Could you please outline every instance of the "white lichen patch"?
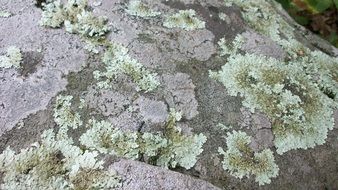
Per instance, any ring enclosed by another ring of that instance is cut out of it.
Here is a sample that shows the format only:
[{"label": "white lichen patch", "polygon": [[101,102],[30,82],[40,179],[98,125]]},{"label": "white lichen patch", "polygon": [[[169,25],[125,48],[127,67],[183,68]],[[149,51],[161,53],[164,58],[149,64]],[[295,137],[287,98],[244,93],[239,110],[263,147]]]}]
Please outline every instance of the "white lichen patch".
[{"label": "white lichen patch", "polygon": [[87,0],[70,0],[65,4],[63,4],[58,0],[54,1],[48,1],[43,4],[43,10],[41,19],[40,24],[44,26],[48,26],[54,28],[60,27],[64,25],[67,32],[73,33],[77,33],[85,37],[103,37],[106,33],[110,31],[110,27],[107,24],[107,18],[102,16],[98,17],[94,16],[93,13],[88,10],[88,4]]},{"label": "white lichen patch", "polygon": [[8,47],[7,50],[6,54],[2,56],[0,56],[0,68],[9,68],[13,67],[16,68],[20,68],[20,64],[23,58],[21,52],[19,48],[12,46],[10,47]]},{"label": "white lichen patch", "polygon": [[234,55],[238,53],[241,49],[241,48],[245,41],[245,38],[241,35],[237,35],[233,41],[231,43],[226,41],[225,38],[220,39],[220,42],[219,40],[218,44],[220,48],[220,56],[230,55]]},{"label": "white lichen patch", "polygon": [[54,108],[54,112],[53,117],[54,115],[54,121],[61,127],[69,127],[75,129],[79,126],[83,125],[79,114],[72,111],[71,106],[71,100],[74,98],[71,96],[63,96],[61,95],[57,97],[56,102]]},{"label": "white lichen patch", "polygon": [[166,127],[166,131],[164,135],[159,134],[134,132],[130,131],[123,131],[112,126],[109,122],[103,121],[99,122],[95,120],[91,121],[87,131],[80,138],[81,144],[91,150],[96,150],[102,153],[115,155],[136,160],[142,155],[150,160],[154,160],[157,165],[168,168],[168,167],[173,168],[180,166],[189,169],[194,166],[197,161],[197,156],[203,152],[202,146],[206,142],[206,138],[203,134],[195,135],[184,135],[176,126],[176,121],[182,117],[179,113],[172,111]]},{"label": "white lichen patch", "polygon": [[124,74],[130,77],[137,85],[137,91],[142,91],[149,92],[155,90],[160,84],[155,73],[152,73],[147,69],[140,63],[135,59],[131,57],[128,53],[128,49],[116,43],[112,43],[110,47],[106,51],[103,56],[102,60],[105,66],[105,71],[94,71],[93,75],[95,79],[99,81],[97,84],[99,88],[103,88],[106,89],[111,87],[111,84],[118,75]]},{"label": "white lichen patch", "polygon": [[222,70],[216,73],[211,73],[212,77],[223,83],[230,95],[235,96],[239,94],[244,98],[243,105],[248,108],[253,112],[257,109],[264,112],[272,122],[272,129],[275,136],[274,142],[278,153],[281,154],[289,150],[300,148],[306,149],[324,143],[327,136],[328,131],[332,129],[334,124],[332,116],[333,111],[332,106],[332,101],[328,98],[309,80],[308,76],[304,74],[302,68],[297,65],[288,65],[275,59],[261,56],[247,54],[243,56],[239,55],[230,57],[227,64],[222,67]]},{"label": "white lichen patch", "polygon": [[219,153],[224,155],[224,159],[222,163],[225,170],[229,171],[232,176],[242,179],[243,177],[255,176],[255,181],[262,185],[271,183],[271,179],[278,176],[279,169],[275,162],[274,158],[273,153],[270,149],[265,149],[260,152],[254,152],[249,146],[252,138],[245,133],[240,131],[233,131],[232,133],[228,132],[226,139],[227,146],[227,150],[225,151],[221,148],[219,148]]},{"label": "white lichen patch", "polygon": [[162,13],[153,10],[150,8],[144,3],[138,0],[131,0],[128,5],[126,12],[131,15],[140,17],[145,18],[154,17],[159,15]]},{"label": "white lichen patch", "polygon": [[205,28],[205,22],[197,18],[195,10],[190,9],[188,10],[180,10],[179,12],[168,17],[166,19],[162,25],[168,28],[181,28],[188,31]]},{"label": "white lichen patch", "polygon": [[98,153],[94,151],[84,151],[70,143],[70,141],[60,140],[56,140],[54,132],[51,130],[46,130],[41,136],[41,142],[34,143],[31,147],[21,150],[21,152],[17,154],[8,147],[0,156],[0,170],[3,174],[1,189],[46,189],[46,188],[55,190],[60,189],[108,189],[120,186],[120,178],[112,171],[103,170],[103,162],[97,159]]},{"label": "white lichen patch", "polygon": [[0,10],[0,18],[8,18],[13,15],[11,14],[13,13],[8,12],[10,11]]}]

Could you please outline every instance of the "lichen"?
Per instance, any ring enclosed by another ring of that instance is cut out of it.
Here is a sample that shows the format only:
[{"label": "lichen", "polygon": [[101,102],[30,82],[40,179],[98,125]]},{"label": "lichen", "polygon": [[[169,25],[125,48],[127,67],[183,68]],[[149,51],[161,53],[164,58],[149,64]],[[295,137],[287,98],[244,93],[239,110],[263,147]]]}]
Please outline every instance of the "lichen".
[{"label": "lichen", "polygon": [[135,59],[131,57],[128,53],[128,49],[116,43],[112,43],[108,49],[104,53],[102,60],[105,66],[105,71],[100,71],[96,70],[93,74],[95,79],[99,81],[97,84],[99,88],[110,88],[111,84],[118,75],[124,74],[131,77],[132,81],[136,83],[138,88],[135,90],[149,92],[154,90],[158,87],[160,83],[156,78],[156,74],[151,72]]},{"label": "lichen", "polygon": [[153,17],[157,16],[161,14],[160,12],[154,11],[151,9],[144,3],[138,0],[131,0],[128,5],[126,12],[131,15],[140,17],[145,18]]},{"label": "lichen", "polygon": [[227,131],[233,128],[231,125],[225,125],[221,123],[218,123],[216,126],[216,128],[221,129],[219,130]]},{"label": "lichen", "polygon": [[0,156],[0,170],[3,174],[3,180],[1,185],[1,189],[48,189],[75,189],[79,189],[80,186],[86,189],[98,188],[103,189],[114,188],[120,186],[120,178],[111,171],[107,171],[103,170],[103,161],[98,161],[96,157],[98,156],[98,152],[83,151],[69,142],[71,141],[57,140],[56,141],[54,132],[50,129],[44,132],[41,136],[41,142],[34,143],[32,146],[21,150],[21,152],[17,154],[8,147]]},{"label": "lichen", "polygon": [[54,112],[53,117],[54,115],[54,121],[61,127],[69,127],[75,129],[79,126],[83,125],[82,124],[82,123],[79,113],[74,113],[71,108],[71,101],[73,98],[73,96],[67,96],[59,95],[56,99],[56,101],[54,107]]},{"label": "lichen", "polygon": [[93,37],[98,38],[103,37],[106,33],[110,31],[110,28],[107,24],[107,18],[101,16],[97,17],[93,15],[94,14],[88,10],[88,4],[87,0],[68,0],[66,4],[62,4],[59,0],[50,0],[43,4],[43,10],[41,19],[40,24],[44,26],[48,26],[54,28],[62,27],[63,24],[67,32],[73,33],[77,33],[85,37]]},{"label": "lichen", "polygon": [[0,18],[8,18],[13,15],[11,14],[13,13],[8,12],[10,11],[0,10]]},{"label": "lichen", "polygon": [[58,135],[58,139],[64,139],[68,137],[67,133],[69,128],[74,129],[75,129],[82,125],[82,121],[79,113],[74,112],[71,107],[71,100],[74,98],[71,96],[67,96],[59,95],[56,99],[56,101],[54,107],[54,111],[53,115],[55,123],[60,127]]},{"label": "lichen", "polygon": [[288,65],[275,59],[251,54],[246,55],[237,55],[229,58],[227,62],[218,73],[211,73],[212,77],[217,79],[224,84],[230,95],[235,96],[238,94],[244,98],[243,105],[248,108],[253,112],[257,109],[266,113],[272,122],[272,129],[275,136],[274,142],[278,153],[281,154],[289,150],[300,148],[306,149],[324,143],[328,132],[335,125],[332,116],[333,112],[332,105],[332,101],[328,98],[310,81],[308,77],[298,65]]},{"label": "lichen", "polygon": [[167,17],[163,24],[163,26],[164,26],[168,28],[181,28],[188,31],[205,28],[205,22],[197,18],[195,10],[190,9],[188,10],[181,10],[177,13]]},{"label": "lichen", "polygon": [[9,68],[13,67],[16,68],[20,68],[20,64],[23,58],[21,52],[19,48],[12,46],[10,47],[8,47],[7,50],[6,54],[2,56],[0,56],[0,68]]},{"label": "lichen", "polygon": [[141,133],[142,132],[123,131],[114,127],[109,122],[92,120],[88,130],[80,138],[81,144],[91,150],[96,150],[102,153],[110,154],[136,160],[140,158],[142,155],[153,161],[157,165],[168,168],[169,167],[173,168],[180,166],[189,169],[194,166],[197,161],[197,156],[203,152],[202,146],[206,142],[206,138],[203,134],[195,135],[185,135],[181,133],[180,129],[175,126],[178,116],[176,113],[172,113],[167,123],[165,134]]},{"label": "lichen", "polygon": [[243,132],[239,131],[233,131],[232,133],[228,132],[226,138],[227,148],[226,152],[221,148],[219,148],[219,153],[224,155],[224,159],[222,163],[224,170],[229,171],[232,176],[242,179],[244,177],[248,177],[251,175],[255,175],[255,181],[262,185],[271,183],[271,179],[278,176],[279,169],[275,162],[274,158],[273,153],[270,149],[265,149],[259,153],[252,150],[249,146],[251,142],[250,136]]},{"label": "lichen", "polygon": [[234,55],[238,53],[239,53],[240,50],[242,46],[245,41],[243,36],[241,35],[237,35],[234,40],[230,43],[225,40],[225,38],[221,38],[218,44],[220,48],[220,56],[230,55]]}]

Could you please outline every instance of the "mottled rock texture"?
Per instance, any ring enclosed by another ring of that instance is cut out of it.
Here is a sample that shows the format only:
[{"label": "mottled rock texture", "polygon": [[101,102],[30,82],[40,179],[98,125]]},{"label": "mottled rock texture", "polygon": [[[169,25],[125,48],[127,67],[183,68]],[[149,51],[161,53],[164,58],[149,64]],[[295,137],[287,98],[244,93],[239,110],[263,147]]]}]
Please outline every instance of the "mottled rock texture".
[{"label": "mottled rock texture", "polygon": [[[110,41],[121,44],[129,49],[129,54],[148,69],[156,73],[160,84],[158,88],[152,92],[136,91],[134,82],[126,76],[118,77],[111,85],[111,89],[98,89],[92,72],[103,67],[101,59],[102,53],[98,54],[89,53],[84,49],[85,43],[78,35],[67,33],[63,28],[51,29],[39,25],[42,11],[33,0],[0,0],[0,8],[12,12],[12,16],[8,18],[0,18],[0,53],[4,54],[8,46],[16,46],[22,51],[23,59],[20,69],[0,69],[0,151],[9,146],[16,152],[39,140],[40,135],[44,129],[58,128],[53,119],[53,105],[58,94],[73,95],[75,108],[85,101],[80,113],[85,124],[91,118],[108,120],[119,129],[146,132],[163,132],[163,127],[168,119],[171,107],[182,113],[182,118],[178,124],[186,134],[194,134],[203,133],[208,139],[194,167],[188,170],[179,167],[171,170],[142,163],[144,159],[133,161],[117,158],[110,161],[110,165],[122,178],[122,189],[252,189],[338,189],[338,112],[335,112],[336,126],[329,133],[326,143],[306,150],[292,150],[281,155],[273,154],[280,170],[278,177],[272,179],[272,183],[259,187],[252,177],[240,179],[234,177],[222,168],[222,158],[217,151],[218,147],[226,147],[225,137],[226,132],[216,127],[219,123],[232,125],[234,129],[246,131],[252,138],[251,149],[260,151],[265,148],[274,149],[270,120],[264,113],[257,112],[253,114],[242,106],[242,98],[228,95],[224,86],[209,77],[209,70],[218,70],[227,61],[219,55],[217,42],[222,38],[232,41],[238,33],[248,39],[241,48],[244,51],[276,58],[281,60],[285,58],[285,51],[271,39],[256,32],[243,20],[239,6],[226,7],[222,0],[168,0],[156,1],[146,0],[148,5],[163,14],[150,19],[146,19],[130,15],[125,10],[128,0],[102,0],[101,6],[92,6],[94,15],[107,17],[112,30],[106,38]],[[193,9],[201,20],[205,21],[205,28],[188,31],[178,28],[168,29],[162,24],[166,16],[184,9]],[[338,50],[301,28],[295,32],[309,48],[320,50],[333,56],[338,56]],[[226,20],[219,19],[220,12],[228,16]],[[80,128],[72,136],[77,137],[84,129]],[[291,20],[284,13],[279,16]],[[93,5],[94,1],[89,1],[89,5]]]}]

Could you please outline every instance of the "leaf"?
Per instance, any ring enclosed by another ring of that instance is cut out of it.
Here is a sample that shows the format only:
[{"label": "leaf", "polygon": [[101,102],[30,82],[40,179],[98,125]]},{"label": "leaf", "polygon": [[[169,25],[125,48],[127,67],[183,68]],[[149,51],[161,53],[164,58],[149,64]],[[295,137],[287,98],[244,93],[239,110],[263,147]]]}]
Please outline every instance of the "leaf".
[{"label": "leaf", "polygon": [[333,5],[333,1],[331,0],[304,0],[304,3],[306,3],[308,7],[308,10],[314,13],[320,13],[331,7]]},{"label": "leaf", "polygon": [[338,0],[333,0],[333,2],[335,5],[338,10]]}]

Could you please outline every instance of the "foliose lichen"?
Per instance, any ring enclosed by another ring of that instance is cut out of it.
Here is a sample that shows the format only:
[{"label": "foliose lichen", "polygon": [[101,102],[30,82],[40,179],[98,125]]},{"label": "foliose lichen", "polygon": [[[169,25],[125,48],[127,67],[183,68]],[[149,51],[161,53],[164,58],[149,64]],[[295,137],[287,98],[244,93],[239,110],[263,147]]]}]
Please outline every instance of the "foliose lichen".
[{"label": "foliose lichen", "polygon": [[161,14],[160,12],[155,11],[150,8],[144,3],[138,0],[131,0],[128,5],[126,12],[131,15],[140,17],[144,18],[148,18],[157,16]]},{"label": "foliose lichen", "polygon": [[119,44],[115,43],[111,43],[111,44],[104,54],[102,60],[105,66],[105,71],[100,71],[96,70],[93,74],[95,79],[99,81],[97,84],[99,88],[110,88],[111,84],[118,75],[124,74],[131,77],[132,81],[136,83],[138,88],[136,90],[140,91],[141,90],[148,92],[155,90],[159,86],[159,82],[156,78],[156,74],[151,72],[135,59],[131,57],[128,53],[128,49]]},{"label": "foliose lichen", "polygon": [[197,18],[195,10],[190,9],[188,10],[181,10],[177,13],[167,17],[162,25],[168,28],[181,28],[188,31],[205,28],[205,22]]},{"label": "foliose lichen", "polygon": [[119,177],[112,171],[103,170],[103,161],[97,160],[98,153],[95,151],[84,151],[72,144],[67,140],[56,140],[54,131],[50,129],[44,132],[41,136],[41,142],[36,142],[30,147],[21,150],[21,152],[17,154],[8,147],[0,156],[0,170],[3,174],[3,180],[1,185],[1,189],[86,189],[107,189],[117,187],[121,185]]},{"label": "foliose lichen", "polygon": [[244,97],[243,105],[248,108],[253,112],[257,109],[265,113],[269,117],[272,122],[272,129],[275,136],[274,142],[278,153],[281,154],[289,150],[300,148],[306,149],[324,143],[327,136],[328,131],[332,129],[334,125],[332,100],[325,96],[309,78],[298,65],[286,64],[273,58],[269,58],[262,56],[250,54],[238,55],[229,58],[227,63],[223,66],[221,71],[214,73],[211,72],[211,76],[215,78],[225,85],[230,95],[235,96],[239,95]]},{"label": "foliose lichen", "polygon": [[87,131],[80,138],[81,144],[91,150],[96,150],[102,153],[115,155],[135,160],[140,158],[141,156],[153,161],[156,165],[168,168],[169,167],[174,168],[178,165],[187,169],[189,169],[194,166],[197,161],[197,156],[203,151],[202,146],[206,142],[206,138],[203,134],[195,135],[185,135],[181,133],[180,129],[175,126],[177,117],[173,116],[177,113],[172,112],[167,124],[164,135],[158,134],[127,131],[123,131],[120,129],[114,128],[109,122],[103,121],[99,122],[95,120],[91,121]]},{"label": "foliose lichen", "polygon": [[12,46],[10,47],[8,47],[7,50],[6,54],[2,56],[0,56],[0,68],[9,68],[13,67],[16,68],[20,68],[20,64],[23,58],[21,52],[19,48]]},{"label": "foliose lichen", "polygon": [[87,0],[68,0],[66,4],[62,4],[59,0],[49,0],[43,3],[43,8],[42,17],[40,23],[44,26],[48,26],[54,28],[60,27],[64,25],[67,32],[73,33],[77,33],[85,37],[93,37],[98,38],[103,37],[106,33],[110,31],[110,28],[107,24],[107,18],[102,16],[98,17],[94,16],[92,12],[90,12],[88,8],[88,4]]},{"label": "foliose lichen", "polygon": [[10,11],[0,10],[0,18],[7,18],[13,15],[11,14],[13,13],[8,12]]},{"label": "foliose lichen", "polygon": [[259,185],[269,184],[271,182],[271,178],[277,177],[278,175],[279,169],[275,162],[274,158],[273,153],[270,149],[265,149],[260,152],[255,152],[251,149],[249,145],[251,142],[250,136],[243,132],[239,131],[233,131],[232,133],[228,132],[226,139],[227,146],[227,150],[225,151],[221,148],[219,148],[219,153],[224,155],[224,159],[222,163],[224,170],[229,171],[231,175],[241,179],[244,177],[248,177],[251,175],[255,175],[255,181],[259,183]]},{"label": "foliose lichen", "polygon": [[82,121],[79,113],[74,112],[71,107],[71,100],[74,98],[71,96],[67,96],[59,95],[56,99],[56,101],[54,107],[54,111],[53,115],[54,119],[54,122],[60,127],[59,130],[57,138],[60,139],[64,139],[68,138],[68,129],[71,128],[71,129],[75,129],[82,125]]}]

